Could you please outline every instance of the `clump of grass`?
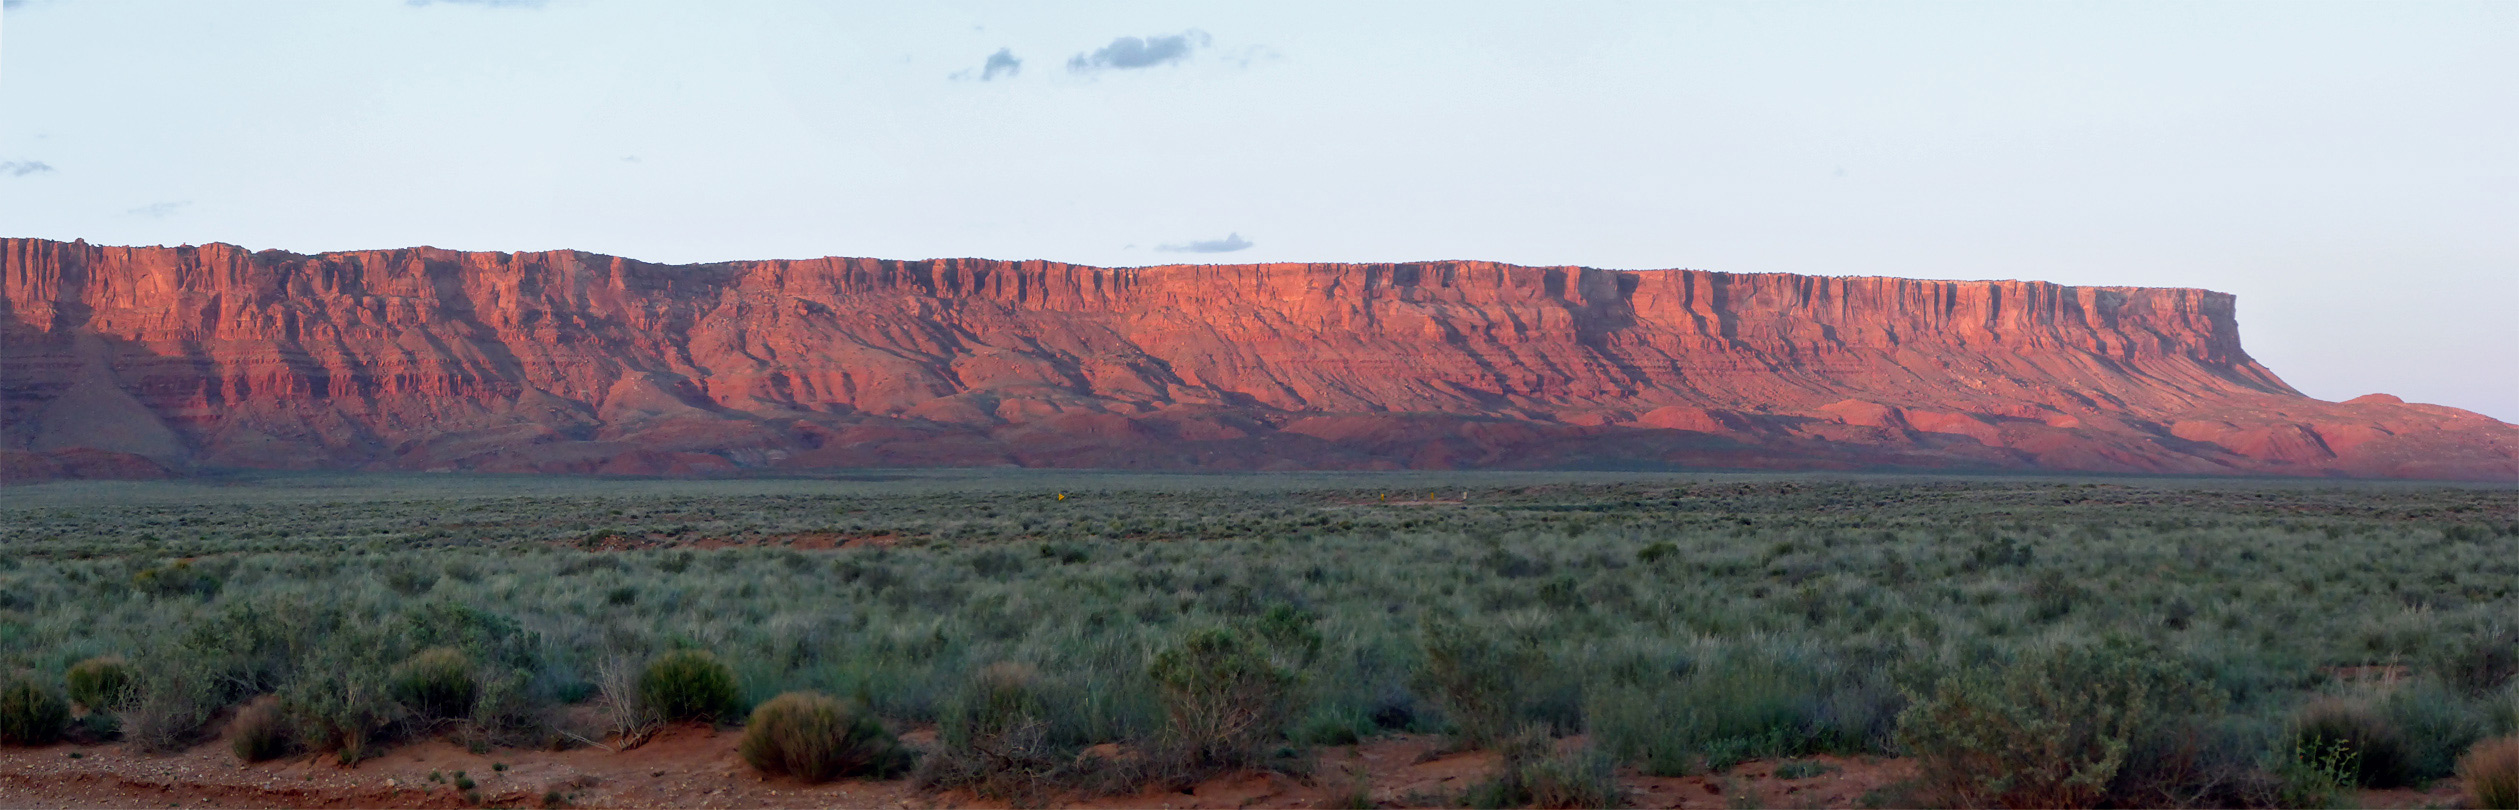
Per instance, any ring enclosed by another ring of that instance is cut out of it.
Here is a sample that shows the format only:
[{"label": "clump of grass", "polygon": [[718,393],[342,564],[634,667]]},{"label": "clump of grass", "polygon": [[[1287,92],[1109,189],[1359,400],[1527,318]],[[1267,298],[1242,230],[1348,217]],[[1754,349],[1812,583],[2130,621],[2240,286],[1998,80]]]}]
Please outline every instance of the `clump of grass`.
[{"label": "clump of grass", "polygon": [[118,655],[107,655],[81,660],[64,672],[69,698],[90,712],[109,712],[118,710],[125,706],[133,696],[137,679],[135,671],[128,660]]},{"label": "clump of grass", "polygon": [[2519,737],[2504,737],[2481,742],[2468,751],[2458,762],[2456,772],[2464,783],[2470,806],[2487,810],[2519,810]]},{"label": "clump of grass", "polygon": [[1819,761],[1798,759],[1778,764],[1773,771],[1773,777],[1780,780],[1796,780],[1812,778],[1835,772],[1841,769]]},{"label": "clump of grass", "polygon": [[241,761],[250,763],[265,761],[283,756],[289,748],[288,720],[279,701],[272,697],[265,697],[250,703],[238,711],[231,724],[230,745],[232,753]]},{"label": "clump of grass", "polygon": [[71,711],[68,701],[53,685],[29,673],[17,672],[0,679],[0,744],[20,746],[43,746],[59,741],[70,719]]},{"label": "clump of grass", "polygon": [[2062,647],[2034,652],[2000,670],[1976,670],[1944,678],[1929,695],[1919,695],[1898,722],[1897,741],[1918,759],[1921,780],[1946,805],[1972,807],[2091,807],[2104,799],[2135,745],[2175,720],[2218,712],[2222,697],[2181,666],[2131,644],[2114,642],[2086,647]]},{"label": "clump of grass", "polygon": [[2337,761],[2354,786],[2379,788],[2399,787],[2409,784],[2416,778],[2413,750],[2401,729],[2385,714],[2365,700],[2330,696],[2319,698],[2305,705],[2294,718],[2292,737],[2296,751],[2318,752]]},{"label": "clump of grass", "polygon": [[394,667],[388,678],[388,690],[395,701],[420,719],[429,720],[463,717],[471,713],[479,694],[479,685],[473,660],[462,651],[451,647],[436,647],[419,652]]},{"label": "clump of grass", "polygon": [[738,699],[738,688],[733,670],[708,651],[688,649],[670,652],[656,658],[640,673],[636,688],[641,704],[665,721],[714,721],[734,709]]},{"label": "clump of grass", "polygon": [[894,738],[863,706],[847,703],[819,693],[788,692],[763,703],[753,711],[737,750],[748,764],[766,773],[794,775],[812,783],[855,774],[887,775],[901,769],[907,759]]},{"label": "clump of grass", "polygon": [[1193,631],[1175,645],[1154,655],[1147,674],[1160,690],[1171,740],[1182,763],[1194,769],[1242,767],[1256,763],[1287,722],[1296,674],[1278,666],[1237,631],[1219,627]]},{"label": "clump of grass", "polygon": [[1560,755],[1553,751],[1553,741],[1543,725],[1528,725],[1499,745],[1500,758],[1495,772],[1487,781],[1472,788],[1465,800],[1469,806],[1487,808],[1518,807],[1553,808],[1611,808],[1625,806],[1626,793],[1617,781],[1612,760],[1599,752],[1587,749]]},{"label": "clump of grass", "polygon": [[1317,707],[1297,722],[1290,736],[1298,743],[1319,746],[1339,746],[1356,744],[1376,730],[1373,720],[1354,708],[1343,706],[1325,705]]}]

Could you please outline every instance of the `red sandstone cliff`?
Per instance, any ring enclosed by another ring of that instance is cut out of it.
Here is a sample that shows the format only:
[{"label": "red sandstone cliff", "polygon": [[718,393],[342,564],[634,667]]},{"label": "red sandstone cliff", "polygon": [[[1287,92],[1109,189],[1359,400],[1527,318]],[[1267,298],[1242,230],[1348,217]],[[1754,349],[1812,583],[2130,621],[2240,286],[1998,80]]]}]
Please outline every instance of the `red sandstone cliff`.
[{"label": "red sandstone cliff", "polygon": [[423,248],[302,255],[225,246],[134,248],[0,238],[0,477],[36,478],[75,451],[83,469],[225,466],[695,474],[754,467],[998,465],[1235,469],[1640,465],[1784,468],[2012,469],[2490,479],[2519,479],[2519,428],[2465,411],[2374,397],[2330,404],[2297,394],[2241,350],[2230,296],[2201,290],[1528,267],[1471,262],[1094,268],[1046,262],[823,260],[661,265],[579,252],[467,253]]}]

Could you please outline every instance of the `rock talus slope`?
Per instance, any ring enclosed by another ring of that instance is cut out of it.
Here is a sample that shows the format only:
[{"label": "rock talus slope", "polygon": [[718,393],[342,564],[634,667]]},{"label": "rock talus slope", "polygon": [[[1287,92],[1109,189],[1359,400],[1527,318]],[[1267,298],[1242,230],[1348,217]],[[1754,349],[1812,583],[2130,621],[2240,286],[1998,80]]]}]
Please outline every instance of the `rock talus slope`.
[{"label": "rock talus slope", "polygon": [[825,259],[664,265],[580,252],[482,253],[421,248],[303,255],[230,246],[121,247],[5,238],[0,258],[0,477],[149,475],[200,467],[439,469],[672,475],[783,467],[997,465],[1211,469],[1359,469],[1553,466],[2000,470],[2519,479],[2519,428],[2474,413],[2375,396],[2332,404],[2298,394],[2241,350],[2231,296],[2202,290],[1515,266],[1473,261],[1103,268],[1034,261]]}]

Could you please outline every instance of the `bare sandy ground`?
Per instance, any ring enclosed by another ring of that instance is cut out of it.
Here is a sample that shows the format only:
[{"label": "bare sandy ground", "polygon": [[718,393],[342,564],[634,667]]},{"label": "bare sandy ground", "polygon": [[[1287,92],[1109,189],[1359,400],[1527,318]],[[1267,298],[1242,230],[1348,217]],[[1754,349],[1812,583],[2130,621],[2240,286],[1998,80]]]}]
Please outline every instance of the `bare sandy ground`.
[{"label": "bare sandy ground", "polygon": [[[1004,803],[959,792],[922,792],[906,780],[872,781],[846,780],[817,785],[752,772],[734,752],[739,731],[678,725],[625,752],[586,748],[561,751],[496,750],[480,755],[440,740],[405,745],[351,768],[325,755],[243,765],[216,741],[171,756],[139,754],[116,745],[0,749],[0,806],[32,808],[389,808],[541,807],[555,797],[563,806],[601,808],[1004,807]],[[1360,782],[1377,807],[1444,806],[1490,775],[1496,756],[1485,752],[1446,752],[1440,738],[1403,734],[1321,751],[1309,779],[1270,773],[1245,773],[1208,780],[1185,792],[1156,789],[1130,794],[1058,800],[1054,806],[1147,810],[1162,808],[1334,807],[1354,796]],[[1865,797],[1913,775],[1912,764],[1895,758],[1816,756],[1801,761],[1819,763],[1818,774],[1796,779],[1776,778],[1777,761],[1753,761],[1714,775],[1670,778],[1620,772],[1631,806],[1643,808],[1848,808],[1866,806]],[[2356,807],[2458,807],[2458,785],[2446,781],[2425,791],[2369,791],[2358,796]],[[905,738],[914,745],[933,738],[915,731]],[[472,781],[471,796],[458,780]]]}]

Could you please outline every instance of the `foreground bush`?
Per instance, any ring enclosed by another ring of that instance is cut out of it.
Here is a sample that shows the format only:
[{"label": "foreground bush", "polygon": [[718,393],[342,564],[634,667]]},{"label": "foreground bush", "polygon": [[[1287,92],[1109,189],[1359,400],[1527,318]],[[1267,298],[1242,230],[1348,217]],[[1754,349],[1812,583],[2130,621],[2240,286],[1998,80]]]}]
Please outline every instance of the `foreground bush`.
[{"label": "foreground bush", "polygon": [[2181,722],[2173,718],[2157,733],[2135,740],[2124,763],[2111,783],[2103,805],[2117,807],[2209,808],[2214,807],[2322,807],[2332,803],[2330,798],[2284,799],[2286,789],[2297,788],[2293,794],[2315,793],[2324,788],[2324,778],[2312,773],[2288,768],[2278,761],[2268,770],[2267,727],[2249,718],[2224,717],[2213,723],[2197,717],[2194,722]]},{"label": "foreground bush", "polygon": [[26,673],[17,673],[0,680],[0,745],[41,746],[59,741],[72,713],[68,702],[52,685]]},{"label": "foreground bush", "polygon": [[1184,765],[1194,768],[1232,768],[1254,764],[1290,719],[1290,693],[1296,678],[1246,641],[1242,634],[1221,627],[1194,631],[1178,644],[1155,655],[1147,672],[1160,689],[1170,734]]},{"label": "foreground bush", "polygon": [[280,695],[281,710],[287,719],[290,741],[316,751],[333,752],[343,764],[354,764],[382,753],[382,748],[406,729],[401,709],[392,698],[384,677],[370,669],[343,666],[326,668],[301,674],[300,679],[283,689]]},{"label": "foreground bush", "polygon": [[1068,776],[1073,754],[1052,745],[1037,673],[1028,665],[1000,661],[983,668],[969,679],[946,708],[939,732],[939,750],[922,760],[918,780],[926,788],[969,787],[983,797],[1007,800],[1021,806],[1039,806],[1062,777]]},{"label": "foreground bush", "polygon": [[1919,696],[1899,720],[1897,742],[1918,759],[1922,784],[1933,801],[1959,807],[2091,807],[2104,799],[2137,745],[2192,717],[2219,712],[2221,697],[2184,668],[2127,643],[2036,651],[1998,671],[1979,670],[1944,678],[1930,696]]},{"label": "foreground bush", "polygon": [[2519,810],[2519,737],[2506,737],[2480,742],[2458,761],[2457,774],[2464,781],[2469,800],[2469,806],[2486,810]]},{"label": "foreground bush", "polygon": [[126,705],[132,697],[137,679],[132,665],[122,656],[111,655],[91,658],[76,663],[65,672],[69,698],[90,712],[116,711]]},{"label": "foreground bush", "polygon": [[461,651],[450,647],[437,647],[420,652],[395,667],[389,677],[388,688],[393,699],[415,715],[426,720],[464,717],[471,713],[479,693],[479,685],[472,659]]},{"label": "foreground bush", "polygon": [[2487,695],[2519,679],[2519,630],[2501,628],[2454,642],[2430,664],[2430,668],[2436,671],[2452,686],[2472,696]]},{"label": "foreground bush", "polygon": [[1787,757],[1823,751],[1877,751],[1891,734],[1901,702],[1885,677],[1821,665],[1823,658],[1789,648],[1741,645],[1692,651],[1683,667],[1667,664],[1584,685],[1585,731],[1600,748],[1654,776],[1678,776],[1721,771],[1747,759]]},{"label": "foreground bush", "polygon": [[277,698],[265,697],[250,703],[238,712],[231,725],[230,748],[239,761],[249,763],[266,761],[285,755],[289,747],[288,722]]},{"label": "foreground bush", "polygon": [[711,653],[701,650],[678,650],[659,657],[650,663],[640,675],[636,687],[640,701],[651,712],[667,721],[686,720],[713,721],[733,710],[738,699],[737,685],[733,671]]},{"label": "foreground bush", "polygon": [[850,775],[886,776],[898,771],[907,759],[894,737],[861,705],[849,704],[819,693],[788,692],[762,704],[753,711],[737,750],[748,764],[766,773],[794,775],[812,783]]},{"label": "foreground bush", "polygon": [[2335,760],[2328,767],[2339,769],[2358,787],[2388,788],[2409,785],[2416,777],[2411,747],[2400,729],[2390,718],[2366,701],[2334,697],[2314,699],[2299,712],[2294,722],[2294,749]]},{"label": "foreground bush", "polygon": [[1430,619],[1421,627],[1420,643],[1425,662],[1417,677],[1419,691],[1432,695],[1450,717],[1457,736],[1467,746],[1481,749],[1500,747],[1521,724],[1530,675],[1543,669],[1546,660],[1535,645],[1500,639],[1454,620]]},{"label": "foreground bush", "polygon": [[1627,799],[1624,788],[1618,783],[1612,761],[1600,752],[1588,749],[1561,755],[1552,752],[1553,742],[1543,725],[1526,727],[1499,745],[1500,758],[1496,770],[1489,780],[1472,788],[1465,799],[1471,807],[1527,807],[1556,809],[1624,807]]},{"label": "foreground bush", "polygon": [[207,723],[224,696],[198,674],[178,666],[145,669],[128,705],[118,713],[122,738],[139,751],[150,753],[169,753],[182,750],[199,741]]}]

